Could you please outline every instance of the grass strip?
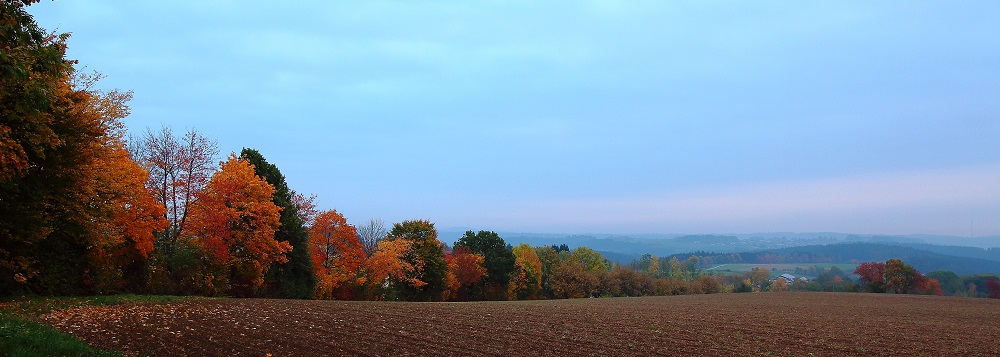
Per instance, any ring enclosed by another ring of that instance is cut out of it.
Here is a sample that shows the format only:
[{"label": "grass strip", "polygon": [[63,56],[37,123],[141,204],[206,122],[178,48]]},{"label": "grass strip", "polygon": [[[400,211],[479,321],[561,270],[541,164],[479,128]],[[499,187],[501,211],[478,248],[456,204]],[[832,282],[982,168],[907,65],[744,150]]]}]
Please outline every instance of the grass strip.
[{"label": "grass strip", "polygon": [[117,353],[98,350],[85,344],[73,336],[60,332],[49,326],[21,318],[10,316],[0,315],[0,351],[4,351],[5,356],[25,357],[30,356],[122,356]]}]

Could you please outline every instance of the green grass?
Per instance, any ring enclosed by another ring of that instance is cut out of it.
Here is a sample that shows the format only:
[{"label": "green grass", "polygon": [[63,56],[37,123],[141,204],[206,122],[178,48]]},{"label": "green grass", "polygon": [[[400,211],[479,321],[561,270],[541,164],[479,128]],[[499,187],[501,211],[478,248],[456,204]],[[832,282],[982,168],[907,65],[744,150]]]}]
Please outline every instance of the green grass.
[{"label": "green grass", "polygon": [[163,303],[189,299],[193,297],[179,296],[147,295],[122,294],[122,295],[89,296],[83,297],[24,297],[1,300],[0,303],[12,303],[5,309],[0,309],[0,313],[12,313],[23,316],[37,317],[55,310],[84,306],[108,306],[126,303]]},{"label": "green grass", "polygon": [[98,350],[87,345],[70,335],[57,331],[51,327],[22,318],[17,317],[0,315],[0,350],[6,356],[121,356],[118,353]]},{"label": "green grass", "polygon": [[804,270],[811,266],[815,266],[818,268],[828,269],[833,266],[837,267],[848,274],[852,273],[859,264],[841,263],[791,263],[789,264],[726,264],[715,266],[704,271],[719,273],[742,273],[749,272],[756,267],[764,268],[772,272],[772,276],[788,273],[796,275],[794,272],[796,268],[800,268]]},{"label": "green grass", "polygon": [[57,310],[85,306],[107,306],[128,303],[162,303],[188,299],[192,297],[139,295],[119,295],[76,297],[21,297],[0,301],[0,353],[4,356],[121,356],[116,352],[102,351],[88,346],[75,337],[61,332],[47,325],[33,321],[45,314]]}]

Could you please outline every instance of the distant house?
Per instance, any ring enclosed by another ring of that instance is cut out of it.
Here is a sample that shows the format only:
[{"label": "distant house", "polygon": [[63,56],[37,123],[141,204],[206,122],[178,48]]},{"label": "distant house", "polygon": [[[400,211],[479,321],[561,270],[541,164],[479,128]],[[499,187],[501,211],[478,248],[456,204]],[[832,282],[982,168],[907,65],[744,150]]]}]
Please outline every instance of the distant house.
[{"label": "distant house", "polygon": [[784,279],[787,284],[792,284],[795,280],[796,279],[793,275],[785,273],[786,274],[782,274],[777,277],[776,277],[771,281],[775,281],[779,279]]}]

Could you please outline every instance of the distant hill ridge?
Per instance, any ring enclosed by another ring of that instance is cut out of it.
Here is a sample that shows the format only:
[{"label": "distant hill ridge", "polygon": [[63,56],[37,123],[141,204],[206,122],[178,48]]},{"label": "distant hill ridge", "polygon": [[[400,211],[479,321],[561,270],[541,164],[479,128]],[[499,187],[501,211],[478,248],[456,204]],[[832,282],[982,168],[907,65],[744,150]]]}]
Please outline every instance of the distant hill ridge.
[{"label": "distant hill ridge", "polygon": [[[804,259],[821,260],[826,262],[849,263],[853,261],[884,261],[891,258],[900,258],[922,271],[949,270],[959,274],[1000,273],[1000,241],[1000,237],[965,237],[922,235],[894,236],[880,235],[863,235],[827,232],[811,233],[778,233],[735,234],[727,235],[697,234],[691,235],[675,234],[614,235],[610,234],[583,234],[499,233],[508,244],[516,245],[524,243],[534,246],[567,244],[570,248],[585,246],[600,252],[608,259],[621,264],[627,264],[647,253],[661,257],[700,255],[736,255],[748,263],[757,261],[750,258],[769,253],[773,255],[769,259],[785,259],[789,262],[799,262]],[[448,243],[458,239],[464,231],[443,230],[439,236]]]},{"label": "distant hill ridge", "polygon": [[711,264],[741,263],[750,264],[805,263],[858,263],[868,261],[885,261],[889,259],[900,259],[922,272],[945,270],[954,272],[960,275],[986,273],[1000,273],[1000,261],[972,257],[947,255],[907,246],[892,244],[858,242],[854,243],[841,243],[825,245],[813,245],[737,253],[713,253],[699,252],[676,254],[669,256],[684,260],[693,255],[705,258]]}]

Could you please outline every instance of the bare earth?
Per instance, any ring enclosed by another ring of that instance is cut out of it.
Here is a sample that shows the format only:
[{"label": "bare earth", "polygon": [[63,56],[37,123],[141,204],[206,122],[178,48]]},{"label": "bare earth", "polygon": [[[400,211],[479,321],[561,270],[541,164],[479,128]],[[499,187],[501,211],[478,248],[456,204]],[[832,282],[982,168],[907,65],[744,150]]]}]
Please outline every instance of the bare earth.
[{"label": "bare earth", "polygon": [[504,302],[439,303],[362,302],[242,299],[203,299],[164,304],[140,304],[60,310],[44,316],[42,320],[97,347],[122,351],[129,355],[180,356],[226,356],[435,355],[792,355],[801,356],[884,355],[931,356],[954,355],[1000,355],[1000,300],[878,294],[797,293],[751,293],[660,297]]}]

